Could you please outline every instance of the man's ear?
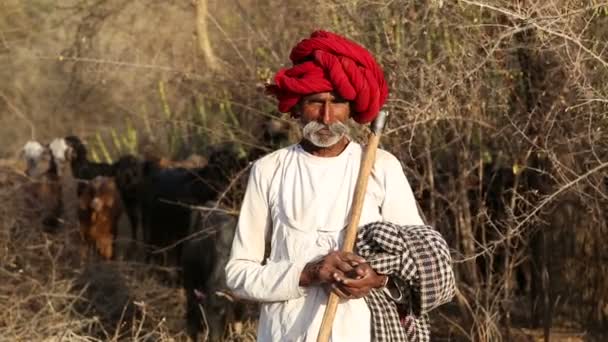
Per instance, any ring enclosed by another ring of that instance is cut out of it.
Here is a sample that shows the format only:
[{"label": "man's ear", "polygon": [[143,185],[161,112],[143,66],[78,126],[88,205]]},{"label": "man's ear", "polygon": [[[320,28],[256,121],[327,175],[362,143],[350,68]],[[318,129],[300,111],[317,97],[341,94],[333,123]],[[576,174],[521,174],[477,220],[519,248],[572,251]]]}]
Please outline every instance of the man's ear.
[{"label": "man's ear", "polygon": [[293,106],[290,112],[291,116],[291,117],[296,118],[300,117],[302,110],[302,100],[300,100],[297,104]]},{"label": "man's ear", "polygon": [[291,117],[294,118],[299,118],[301,113],[302,112],[298,109],[295,109],[295,106],[290,112]]}]

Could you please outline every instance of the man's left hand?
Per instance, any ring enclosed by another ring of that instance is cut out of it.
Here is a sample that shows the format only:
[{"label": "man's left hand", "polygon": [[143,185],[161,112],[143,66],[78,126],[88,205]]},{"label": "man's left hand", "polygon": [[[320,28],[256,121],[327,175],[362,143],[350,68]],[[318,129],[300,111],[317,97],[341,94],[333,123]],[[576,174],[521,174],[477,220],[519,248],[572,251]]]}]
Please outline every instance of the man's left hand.
[{"label": "man's left hand", "polygon": [[333,291],[342,299],[348,299],[361,298],[365,296],[374,288],[380,288],[385,284],[387,276],[378,274],[374,271],[368,263],[361,263],[356,266],[351,274],[344,276],[337,274],[334,277],[335,282],[331,286]]}]

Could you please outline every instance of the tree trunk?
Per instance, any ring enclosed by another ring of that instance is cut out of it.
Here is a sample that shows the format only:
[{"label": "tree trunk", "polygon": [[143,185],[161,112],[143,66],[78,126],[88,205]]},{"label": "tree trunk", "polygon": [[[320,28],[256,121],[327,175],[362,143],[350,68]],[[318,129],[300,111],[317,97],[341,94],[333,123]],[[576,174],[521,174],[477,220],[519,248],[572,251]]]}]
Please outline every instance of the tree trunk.
[{"label": "tree trunk", "polygon": [[207,23],[208,5],[207,0],[196,0],[196,28],[198,44],[199,48],[202,53],[206,63],[209,68],[213,70],[219,70],[220,66],[217,58],[215,55],[210,43],[209,36],[207,28]]}]

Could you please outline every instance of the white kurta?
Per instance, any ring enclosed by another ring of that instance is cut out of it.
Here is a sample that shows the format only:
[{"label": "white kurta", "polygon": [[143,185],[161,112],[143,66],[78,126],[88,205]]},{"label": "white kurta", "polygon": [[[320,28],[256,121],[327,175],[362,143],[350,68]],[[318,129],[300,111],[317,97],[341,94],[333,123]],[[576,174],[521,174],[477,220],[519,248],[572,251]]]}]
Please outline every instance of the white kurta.
[{"label": "white kurta", "polygon": [[[327,158],[314,156],[304,151],[300,145],[293,145],[270,154],[255,162],[252,168],[240,215],[229,261],[226,267],[227,284],[239,297],[262,302],[258,330],[258,341],[316,341],[328,296],[324,288],[317,286],[305,288],[299,287],[299,278],[304,265],[340,247],[347,224],[363,148],[352,141],[339,156]],[[404,225],[416,225],[423,224],[418,212],[415,199],[398,160],[386,151],[378,150],[376,160],[368,186],[360,224],[383,220]],[[332,341],[370,341],[371,315],[363,298],[340,302],[332,330]],[[271,243],[270,257],[263,261],[266,241]]]}]

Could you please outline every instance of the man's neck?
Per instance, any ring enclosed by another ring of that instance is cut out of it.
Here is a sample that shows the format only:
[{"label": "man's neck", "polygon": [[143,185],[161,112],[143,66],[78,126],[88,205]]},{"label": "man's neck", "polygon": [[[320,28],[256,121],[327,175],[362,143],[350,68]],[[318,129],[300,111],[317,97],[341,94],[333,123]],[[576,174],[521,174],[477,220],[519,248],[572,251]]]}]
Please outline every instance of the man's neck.
[{"label": "man's neck", "polygon": [[313,155],[320,157],[334,157],[340,155],[344,150],[347,146],[349,142],[348,137],[344,136],[335,144],[331,146],[327,147],[319,147],[313,144],[309,141],[305,139],[300,140],[300,144],[305,151]]}]

